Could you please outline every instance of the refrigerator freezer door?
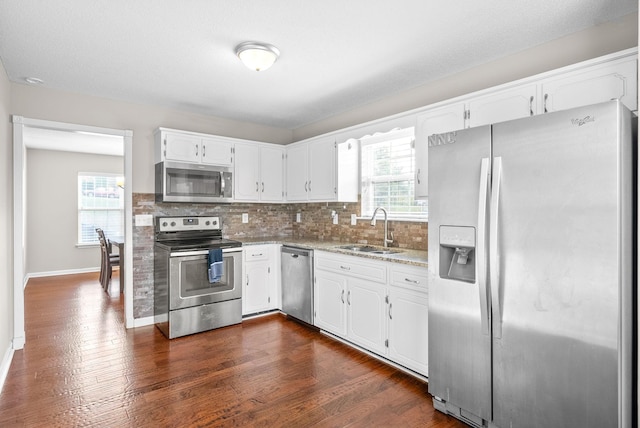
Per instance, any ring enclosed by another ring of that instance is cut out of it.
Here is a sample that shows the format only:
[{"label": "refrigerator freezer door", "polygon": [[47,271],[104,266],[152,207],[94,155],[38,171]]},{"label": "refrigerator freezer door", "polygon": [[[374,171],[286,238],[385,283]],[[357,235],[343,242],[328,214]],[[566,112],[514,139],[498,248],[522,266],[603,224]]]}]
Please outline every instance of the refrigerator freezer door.
[{"label": "refrigerator freezer door", "polygon": [[[445,134],[439,139],[432,139],[429,148],[429,196],[431,208],[429,215],[429,316],[428,334],[429,346],[429,392],[454,406],[464,409],[470,419],[491,419],[491,337],[488,331],[487,298],[481,299],[481,292],[479,273],[486,272],[479,257],[484,253],[484,224],[478,224],[479,218],[482,223],[486,223],[485,212],[479,209],[478,200],[486,200],[486,195],[480,197],[479,190],[488,179],[481,180],[482,173],[487,175],[490,156],[491,128],[487,126]],[[488,191],[486,184],[481,192]]]},{"label": "refrigerator freezer door", "polygon": [[621,151],[618,103],[605,104],[498,124],[493,127],[494,165],[499,158],[501,167],[499,184],[494,178],[493,191],[499,186],[499,200],[491,203],[498,206],[496,238],[498,260],[491,260],[492,291],[492,298],[500,300],[493,308],[494,402],[494,423],[499,427],[618,427],[619,381],[621,288],[631,290],[630,265],[621,261],[632,254],[631,239],[633,232],[622,220],[625,212],[631,213],[630,192],[620,192],[631,181],[631,151]]}]

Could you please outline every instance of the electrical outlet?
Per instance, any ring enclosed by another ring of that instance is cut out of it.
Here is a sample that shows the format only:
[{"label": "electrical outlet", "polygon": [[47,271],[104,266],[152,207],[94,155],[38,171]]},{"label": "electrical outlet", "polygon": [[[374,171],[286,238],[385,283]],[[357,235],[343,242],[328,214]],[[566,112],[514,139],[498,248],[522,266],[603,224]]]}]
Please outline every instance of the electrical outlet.
[{"label": "electrical outlet", "polygon": [[151,215],[135,215],[135,225],[138,226],[153,226],[153,216]]},{"label": "electrical outlet", "polygon": [[336,212],[333,216],[333,224],[336,225],[338,224],[338,215]]},{"label": "electrical outlet", "polygon": [[357,223],[357,218],[356,214],[351,214],[351,225],[356,225]]},{"label": "electrical outlet", "polygon": [[297,213],[296,216],[296,222],[299,223],[301,222],[301,213]]},{"label": "electrical outlet", "polygon": [[248,223],[249,219],[248,217],[248,213],[243,213],[242,216],[242,223]]}]

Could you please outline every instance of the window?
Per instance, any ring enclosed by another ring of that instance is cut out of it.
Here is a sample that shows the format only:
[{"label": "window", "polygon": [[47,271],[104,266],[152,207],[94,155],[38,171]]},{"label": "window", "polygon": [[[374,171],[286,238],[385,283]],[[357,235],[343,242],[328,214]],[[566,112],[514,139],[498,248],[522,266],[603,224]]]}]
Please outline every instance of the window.
[{"label": "window", "polygon": [[426,220],[428,212],[428,206],[426,201],[414,201],[414,166],[415,162],[414,147],[414,127],[361,138],[361,213],[364,217],[372,215],[376,207],[381,206],[387,210],[390,218],[399,219]]},{"label": "window", "polygon": [[78,173],[78,245],[84,245],[95,244],[99,242],[95,229],[99,228],[103,229],[106,235],[124,235],[124,201],[122,185],[125,177],[102,173]]}]

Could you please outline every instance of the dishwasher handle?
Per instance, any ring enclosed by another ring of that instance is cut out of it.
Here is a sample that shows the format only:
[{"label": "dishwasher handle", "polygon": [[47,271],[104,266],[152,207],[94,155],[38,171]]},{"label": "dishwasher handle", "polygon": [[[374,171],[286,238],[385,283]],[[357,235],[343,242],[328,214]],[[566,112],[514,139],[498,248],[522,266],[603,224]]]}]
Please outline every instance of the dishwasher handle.
[{"label": "dishwasher handle", "polygon": [[283,255],[286,254],[294,258],[303,257],[308,257],[312,255],[313,251],[313,250],[304,249],[295,247],[283,246],[281,248],[281,252]]}]

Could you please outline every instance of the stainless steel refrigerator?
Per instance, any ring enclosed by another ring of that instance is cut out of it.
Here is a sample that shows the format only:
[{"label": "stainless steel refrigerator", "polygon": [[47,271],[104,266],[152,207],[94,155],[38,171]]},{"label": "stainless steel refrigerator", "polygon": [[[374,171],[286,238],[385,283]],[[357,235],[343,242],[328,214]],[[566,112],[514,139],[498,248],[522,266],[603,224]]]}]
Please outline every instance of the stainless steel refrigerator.
[{"label": "stainless steel refrigerator", "polygon": [[472,425],[505,428],[532,427],[631,427],[636,418],[632,398],[634,381],[634,318],[636,227],[636,165],[635,122],[630,112],[616,100],[606,103],[433,136],[429,137],[429,320],[428,329],[429,363],[429,391],[434,397],[434,406]]}]

